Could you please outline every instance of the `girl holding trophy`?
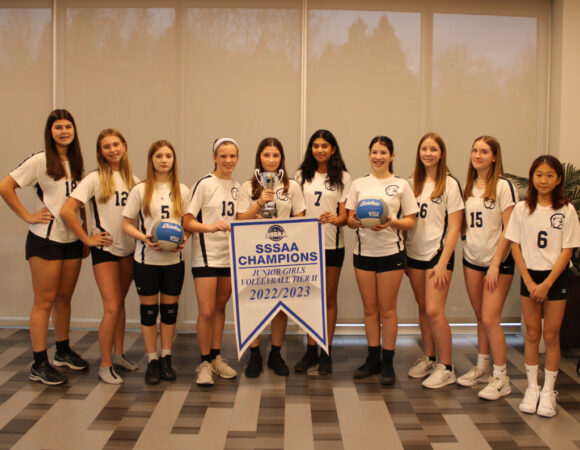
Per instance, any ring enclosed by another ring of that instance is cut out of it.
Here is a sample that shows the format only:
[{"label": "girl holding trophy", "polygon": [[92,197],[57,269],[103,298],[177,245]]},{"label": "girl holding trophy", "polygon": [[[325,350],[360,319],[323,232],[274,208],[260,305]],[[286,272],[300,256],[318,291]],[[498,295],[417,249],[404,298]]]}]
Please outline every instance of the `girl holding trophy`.
[{"label": "girl holding trophy", "polygon": [[[283,218],[304,216],[305,206],[304,198],[298,183],[288,178],[285,166],[285,157],[283,147],[280,141],[272,136],[264,139],[258,145],[255,162],[255,177],[243,183],[240,190],[237,208],[237,218],[243,220],[261,218]],[[287,320],[287,316],[280,311],[273,319],[271,323],[272,344],[267,364],[269,368],[273,369],[276,375],[285,376],[289,374],[289,369],[281,355],[280,350],[283,343]],[[245,371],[247,377],[258,377],[262,370],[263,362],[260,352],[258,336],[250,346],[250,359]]]}]

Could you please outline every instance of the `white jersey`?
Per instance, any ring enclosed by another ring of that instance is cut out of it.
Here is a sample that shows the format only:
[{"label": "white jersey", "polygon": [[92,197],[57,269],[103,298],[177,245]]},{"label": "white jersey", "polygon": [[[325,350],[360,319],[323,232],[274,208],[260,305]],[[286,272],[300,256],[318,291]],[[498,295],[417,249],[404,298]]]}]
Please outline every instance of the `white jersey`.
[{"label": "white jersey", "polygon": [[[275,184],[273,189],[275,193],[274,200],[276,204],[278,214],[278,218],[286,218],[294,216],[304,211],[306,207],[303,195],[299,185],[295,180],[289,179],[289,185],[288,192],[284,194],[284,185],[280,181]],[[242,213],[247,212],[255,201],[251,199],[252,191],[252,182],[248,180],[243,183],[241,187],[237,208],[237,213]]]},{"label": "white jersey", "polygon": [[[326,173],[315,172],[314,176],[310,182],[306,182],[302,185],[303,193],[306,204],[306,216],[318,218],[324,212],[331,211],[337,216],[339,212],[339,204],[345,202],[352,183],[352,178],[348,172],[343,171],[342,174],[343,189],[330,185]],[[323,228],[325,243],[325,249],[337,249],[344,248],[344,239],[342,227],[338,227],[332,224],[323,224]],[[296,173],[295,178],[300,186],[301,180],[301,170]]]},{"label": "white jersey", "polygon": [[[66,176],[56,181],[46,173],[46,155],[45,150],[32,155],[22,163],[9,174],[20,187],[33,186],[38,197],[35,205],[36,211],[46,207],[55,218],[49,223],[30,224],[29,229],[35,235],[60,243],[70,243],[78,240],[77,236],[66,226],[60,215],[60,210],[67,198],[76,187],[79,182],[70,178],[70,167],[68,161],[63,162],[65,169]],[[77,217],[80,221],[80,212],[76,211]]]},{"label": "white jersey", "polygon": [[[221,220],[228,222],[235,220],[237,211],[237,202],[239,190],[239,185],[238,181],[221,179],[210,173],[196,182],[192,189],[191,200],[184,214],[192,214],[199,223],[213,224]],[[195,233],[193,237],[192,267],[211,267],[224,268],[230,265],[228,232],[219,231],[211,233]]]},{"label": "white jersey", "polygon": [[[354,180],[347,197],[346,208],[355,212],[359,201],[366,198],[381,198],[386,202],[389,209],[389,217],[399,218],[417,213],[418,209],[412,190],[408,182],[401,178],[394,176],[385,179],[377,178],[372,175],[368,175]],[[373,257],[390,256],[404,250],[403,231],[390,227],[378,231],[374,231],[368,228],[360,228],[356,230],[357,240],[353,254],[364,256]]]},{"label": "white jersey", "polygon": [[[99,246],[99,249],[104,250],[114,255],[121,257],[127,256],[133,254],[135,247],[135,240],[121,231],[123,217],[122,213],[128,197],[129,191],[123,179],[118,171],[112,171],[115,191],[109,200],[104,203],[100,203],[98,199],[101,191],[100,187],[99,170],[94,170],[81,180],[77,187],[71,196],[87,206],[87,217],[89,224],[89,234],[91,235],[106,231],[110,233],[113,244],[110,246]],[[136,184],[140,181],[137,177],[133,177]]]},{"label": "white jersey", "polygon": [[478,188],[474,185],[471,196],[465,202],[466,237],[463,243],[463,256],[465,260],[474,265],[484,267],[489,266],[497,248],[503,230],[502,213],[508,208],[516,204],[517,195],[511,183],[506,178],[499,178],[496,188],[496,202],[488,201],[483,198],[484,190]]},{"label": "white jersey", "polygon": [[520,245],[522,253],[526,266],[529,270],[547,271],[552,270],[563,249],[580,247],[580,227],[577,213],[573,205],[569,203],[557,210],[549,207],[538,205],[532,214],[524,201],[520,201],[515,207],[511,215],[506,232],[507,239]]},{"label": "white jersey", "polygon": [[453,177],[447,174],[446,181],[446,188],[443,194],[434,198],[430,198],[435,186],[435,182],[426,182],[420,195],[416,199],[419,209],[417,216],[417,223],[414,229],[408,230],[406,243],[407,255],[411,258],[422,261],[430,261],[443,248],[448,226],[448,216],[453,213],[465,209],[459,182]]},{"label": "white jersey", "polygon": [[[143,201],[145,189],[145,181],[134,186],[129,194],[125,207],[123,210],[123,216],[133,220],[139,218],[138,227],[143,234],[150,235],[154,224],[160,220],[169,219],[181,224],[181,217],[173,217],[173,213],[170,184],[165,182],[156,184],[151,200],[150,209],[151,216],[145,216],[143,212]],[[134,258],[137,262],[150,265],[161,265],[159,266],[178,264],[182,259],[182,252],[170,252],[154,250],[141,241],[137,239]],[[189,195],[189,190],[186,185],[180,184],[181,195],[184,208]]]}]

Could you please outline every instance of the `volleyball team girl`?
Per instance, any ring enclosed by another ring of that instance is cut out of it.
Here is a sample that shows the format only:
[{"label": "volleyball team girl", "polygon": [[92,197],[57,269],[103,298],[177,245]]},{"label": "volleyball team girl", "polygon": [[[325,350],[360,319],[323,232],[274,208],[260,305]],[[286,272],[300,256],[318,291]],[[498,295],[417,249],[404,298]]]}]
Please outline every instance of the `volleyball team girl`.
[{"label": "volleyball team girl", "polygon": [[[193,242],[192,269],[198,306],[197,337],[201,358],[196,371],[197,384],[214,385],[214,376],[232,380],[238,375],[221,354],[226,306],[231,294],[228,240],[231,220],[268,219],[273,207],[276,217],[316,217],[323,226],[325,242],[329,352],[320,351],[309,336],[305,353],[293,366],[296,373],[332,374],[332,340],[336,324],[338,284],[345,256],[343,226],[355,229],[354,270],[362,301],[368,352],[364,363],[353,371],[354,379],[379,375],[380,384],[388,386],[396,382],[393,364],[396,346],[398,289],[406,272],[418,306],[423,352],[409,370],[407,376],[421,380],[425,388],[437,389],[455,383],[465,386],[488,382],[477,394],[485,400],[496,400],[512,392],[506,365],[506,341],[499,321],[516,266],[521,275],[521,304],[525,325],[525,363],[528,385],[518,409],[550,418],[557,412],[555,384],[560,357],[559,334],[566,302],[568,269],[573,249],[580,246],[580,226],[575,208],[563,195],[564,172],[558,159],[548,155],[537,158],[530,167],[528,193],[520,203],[510,182],[504,178],[500,143],[490,135],[476,138],[472,145],[466,183],[463,190],[446,166],[447,150],[442,137],[430,132],[419,140],[414,171],[409,180],[394,175],[395,145],[387,135],[374,137],[368,147],[370,174],[352,181],[334,135],[328,130],[316,130],[307,144],[304,158],[293,180],[288,177],[282,143],[272,136],[262,140],[256,149],[255,170],[278,174],[273,189],[263,187],[252,173],[241,186],[233,176],[241,152],[234,138],[219,138],[211,148],[215,168],[189,188],[179,181],[176,151],[170,142],[160,139],[149,147],[146,178],[141,182],[131,171],[126,140],[117,129],[104,129],[96,139],[97,169],[85,175],[76,122],[68,111],[60,109],[50,113],[44,131],[46,149],[26,159],[0,182],[0,194],[18,217],[30,224],[25,255],[31,270],[34,299],[29,322],[33,356],[29,379],[53,386],[67,382],[66,374],[53,366],[75,371],[87,370],[89,364],[70,347],[69,336],[72,298],[83,257],[91,254],[94,275],[103,301],[103,316],[99,329],[101,361],[97,375],[103,383],[122,384],[122,373],[140,368],[124,354],[125,298],[133,279],[140,299],[140,320],[146,355],[145,383],[150,384],[176,380],[172,352],[185,269],[182,251],[191,234]],[[460,235],[463,241],[463,268],[466,290],[477,320],[478,355],[472,370],[456,378],[452,357],[451,332],[444,310],[455,263],[455,248]],[[266,364],[276,375],[287,376],[290,371],[281,351],[288,318],[281,312],[272,319],[271,347]],[[160,219],[184,225],[184,240],[175,250],[165,251],[153,237],[153,228]],[[371,198],[383,201],[389,211],[385,221],[368,229],[356,214],[358,201]],[[258,377],[264,369],[259,338],[251,345],[245,376]],[[34,186],[38,205],[30,212],[17,197],[17,188]],[[539,363],[538,344],[541,335],[547,343],[543,387],[538,384]],[[51,362],[47,353],[48,327],[52,315],[57,350]]]}]

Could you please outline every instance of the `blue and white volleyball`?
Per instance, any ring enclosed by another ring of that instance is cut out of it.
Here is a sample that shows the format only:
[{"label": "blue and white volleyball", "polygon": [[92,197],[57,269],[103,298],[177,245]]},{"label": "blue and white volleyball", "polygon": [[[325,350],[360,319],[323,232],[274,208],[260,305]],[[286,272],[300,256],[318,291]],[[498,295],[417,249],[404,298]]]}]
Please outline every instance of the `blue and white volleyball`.
[{"label": "blue and white volleyball", "polygon": [[178,223],[168,220],[162,220],[155,223],[151,230],[152,238],[152,242],[159,242],[160,248],[165,251],[171,251],[177,248],[183,241],[184,234],[182,226]]},{"label": "blue and white volleyball", "polygon": [[358,219],[365,228],[372,228],[380,224],[386,223],[388,216],[388,207],[385,201],[379,198],[370,198],[359,200],[356,211]]}]

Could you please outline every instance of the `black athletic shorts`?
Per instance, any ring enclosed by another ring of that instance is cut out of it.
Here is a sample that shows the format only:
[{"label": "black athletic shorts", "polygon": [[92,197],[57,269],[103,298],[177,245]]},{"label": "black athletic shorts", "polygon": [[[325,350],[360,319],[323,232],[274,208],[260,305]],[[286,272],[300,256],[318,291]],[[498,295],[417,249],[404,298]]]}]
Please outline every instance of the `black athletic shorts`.
[{"label": "black athletic shorts", "polygon": [[64,260],[82,258],[83,254],[83,245],[80,240],[69,243],[61,243],[50,240],[51,239],[42,238],[29,231],[26,241],[25,254],[27,260],[31,257],[38,257],[47,260]]},{"label": "black athletic shorts", "polygon": [[[501,263],[499,269],[500,274],[514,275],[515,264],[511,251],[505,261]],[[470,263],[463,258],[463,264],[464,266],[474,270],[486,273],[489,267],[478,266]]]},{"label": "black athletic shorts", "polygon": [[172,296],[180,296],[184,279],[184,263],[183,261],[176,264],[164,266],[160,265],[151,265],[139,263],[134,260],[134,279],[138,295],[143,296],[151,296],[160,293]]},{"label": "black athletic shorts", "polygon": [[106,250],[102,250],[97,247],[91,247],[90,249],[92,261],[93,265],[106,262],[118,262],[121,258],[121,257],[114,255]]},{"label": "black athletic shorts", "polygon": [[[442,249],[429,261],[424,261],[418,260],[408,257],[406,259],[406,263],[407,267],[420,270],[426,270],[431,269],[438,263],[442,253]],[[453,253],[447,264],[446,269],[453,272],[454,266],[454,253]]]},{"label": "black athletic shorts", "polygon": [[205,267],[192,267],[192,274],[194,278],[213,277],[231,277],[231,271],[229,267],[225,268]]},{"label": "black athletic shorts", "polygon": [[[566,300],[567,298],[568,279],[569,275],[569,270],[567,267],[556,280],[548,292],[548,300]],[[541,271],[527,270],[535,283],[539,284],[547,278],[551,271]],[[521,281],[520,295],[529,298],[530,294],[522,278]]]},{"label": "black athletic shorts", "polygon": [[353,254],[353,264],[355,268],[367,271],[373,271],[378,273],[397,270],[404,270],[405,262],[404,252],[402,251],[392,255],[379,257],[370,257]]},{"label": "black athletic shorts", "polygon": [[342,267],[344,261],[345,255],[345,247],[337,249],[329,249],[325,250],[325,265],[328,267]]}]

